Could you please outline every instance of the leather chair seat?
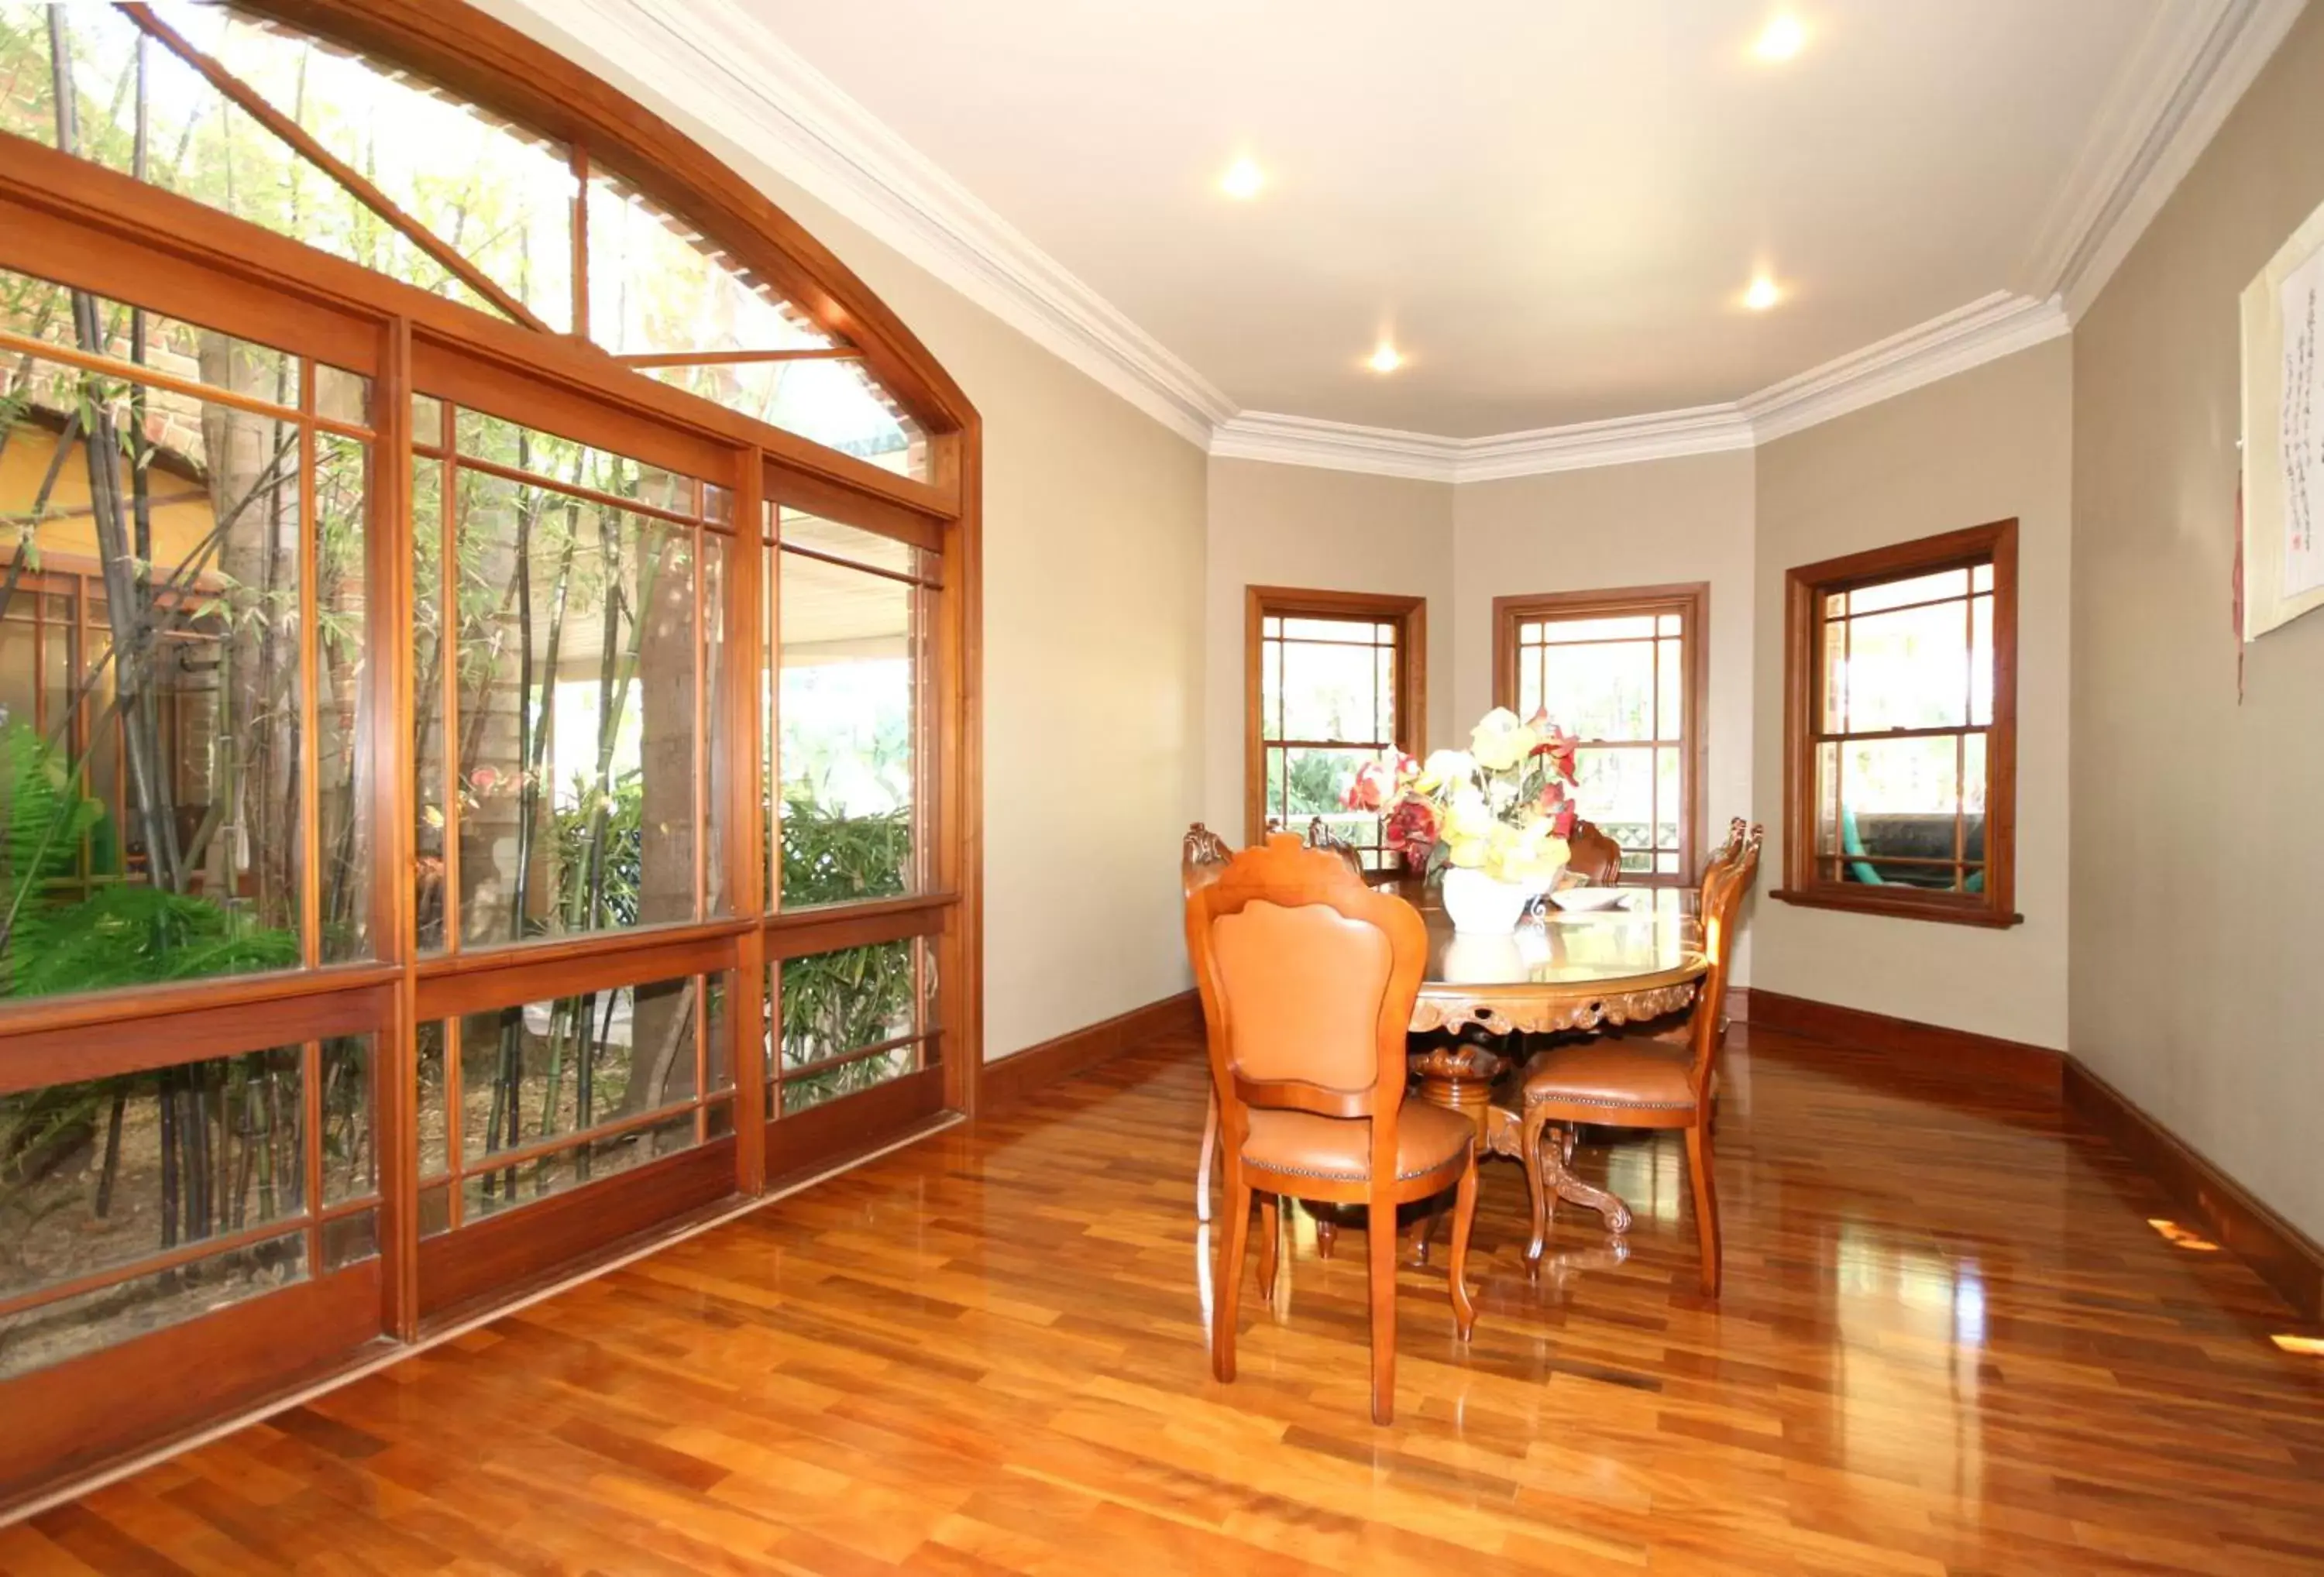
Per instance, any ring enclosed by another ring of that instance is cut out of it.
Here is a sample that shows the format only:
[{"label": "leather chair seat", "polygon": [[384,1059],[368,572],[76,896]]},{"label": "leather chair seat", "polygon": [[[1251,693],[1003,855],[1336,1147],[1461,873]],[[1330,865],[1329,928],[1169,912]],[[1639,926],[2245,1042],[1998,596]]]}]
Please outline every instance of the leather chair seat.
[{"label": "leather chair seat", "polygon": [[[1347,1181],[1364,1181],[1370,1177],[1370,1123],[1368,1120],[1333,1118],[1296,1111],[1255,1107],[1249,1109],[1249,1134],[1241,1153],[1245,1164],[1294,1176]],[[1469,1120],[1457,1113],[1415,1100],[1405,1101],[1397,1118],[1397,1177],[1405,1180],[1424,1176],[1457,1159],[1476,1131]]]},{"label": "leather chair seat", "polygon": [[1601,1108],[1608,1112],[1607,1122],[1618,1127],[1623,1111],[1664,1113],[1691,1111],[1696,1103],[1689,1080],[1691,1059],[1688,1048],[1656,1040],[1602,1038],[1545,1049],[1534,1057],[1524,1074],[1523,1093],[1526,1102]]}]

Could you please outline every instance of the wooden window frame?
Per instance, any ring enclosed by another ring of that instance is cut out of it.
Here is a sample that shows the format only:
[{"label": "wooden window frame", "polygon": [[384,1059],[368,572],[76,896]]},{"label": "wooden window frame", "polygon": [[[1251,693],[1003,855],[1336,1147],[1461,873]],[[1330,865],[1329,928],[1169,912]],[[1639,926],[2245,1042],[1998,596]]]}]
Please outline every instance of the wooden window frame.
[{"label": "wooden window frame", "polygon": [[1623,885],[1692,887],[1699,880],[1706,823],[1702,788],[1707,778],[1708,744],[1706,724],[1709,682],[1709,582],[1689,582],[1633,587],[1508,595],[1494,598],[1494,705],[1515,709],[1519,693],[1519,627],[1524,622],[1629,616],[1675,614],[1681,618],[1685,666],[1682,693],[1680,853],[1677,872],[1623,872]]},{"label": "wooden window frame", "polygon": [[[919,429],[927,478],[899,475],[663,383],[577,338],[500,319],[71,154],[0,133],[0,264],[372,378],[366,626],[361,812],[372,832],[371,959],[280,971],[0,1003],[0,1093],[171,1065],[217,1053],[306,1042],[310,1102],[315,1041],[347,1030],[371,1033],[377,1257],[0,1383],[0,1411],[28,1425],[0,1444],[0,1508],[374,1356],[377,1337],[404,1342],[713,1209],[909,1133],[942,1111],[973,1111],[982,1067],[981,651],[981,418],[957,383],[863,282],[740,175],[609,85],[482,12],[434,0],[251,0],[245,8],[427,78],[450,94],[569,145],[684,219],[844,342]],[[411,610],[415,390],[726,487],[733,510],[723,586],[723,700],[698,681],[697,797],[719,794],[726,840],[715,850],[726,912],[679,923],[420,955],[415,936]],[[737,746],[713,776],[708,738],[757,739],[764,567],[747,524],[772,497],[942,555],[942,582],[921,631],[934,656],[921,724],[922,887],[908,899],[770,914],[765,892],[766,825],[758,751]],[[423,1240],[418,1134],[418,1025],[465,1010],[678,975],[726,976],[732,1091],[696,1091],[696,1111],[731,1101],[733,1127],[635,1169]],[[765,1123],[760,978],[782,958],[906,936],[923,939],[928,981],[922,1066],[895,1082]]]},{"label": "wooden window frame", "polygon": [[1244,772],[1246,843],[1263,843],[1267,828],[1264,756],[1262,640],[1264,622],[1268,617],[1362,619],[1397,624],[1399,654],[1395,694],[1399,748],[1415,757],[1426,754],[1426,598],[1418,596],[1252,585],[1246,587]]},{"label": "wooden window frame", "polygon": [[[1996,928],[2019,925],[2014,890],[2016,780],[2017,520],[2012,518],[1794,567],[1786,573],[1784,669],[1784,883],[1771,896],[1796,906]],[[1815,752],[1820,733],[1811,723],[1821,715],[1822,684],[1818,649],[1821,600],[1833,593],[1990,561],[1993,567],[1992,715],[1987,725],[1984,891],[1975,894],[1842,882],[1820,876],[1815,855]]]}]

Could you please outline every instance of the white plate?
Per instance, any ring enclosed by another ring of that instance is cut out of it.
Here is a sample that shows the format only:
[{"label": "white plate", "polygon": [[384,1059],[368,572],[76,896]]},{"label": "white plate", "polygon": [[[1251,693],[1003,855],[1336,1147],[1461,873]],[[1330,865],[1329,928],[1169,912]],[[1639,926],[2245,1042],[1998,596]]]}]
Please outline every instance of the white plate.
[{"label": "white plate", "polygon": [[1550,900],[1563,909],[1579,912],[1597,911],[1620,908],[1628,895],[1625,890],[1609,887],[1580,887],[1552,892]]}]

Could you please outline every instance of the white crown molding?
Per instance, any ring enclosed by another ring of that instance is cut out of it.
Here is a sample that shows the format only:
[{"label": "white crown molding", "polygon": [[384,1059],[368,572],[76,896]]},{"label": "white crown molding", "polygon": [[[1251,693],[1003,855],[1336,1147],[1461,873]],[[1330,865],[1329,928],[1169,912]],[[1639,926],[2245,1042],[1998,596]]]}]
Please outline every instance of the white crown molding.
[{"label": "white crown molding", "polygon": [[1867,407],[2070,332],[2070,326],[2061,303],[2054,297],[2040,300],[1999,292],[1757,392],[1738,403],[1749,420],[1755,441],[1764,443]]},{"label": "white crown molding", "polygon": [[2027,290],[1998,292],[1732,402],[1465,439],[1259,411],[1245,411],[729,0],[483,0],[490,9],[531,32],[559,33],[658,98],[665,114],[691,120],[798,184],[920,267],[1214,456],[1447,482],[1480,481],[1749,447],[1861,408],[2070,331],[2296,20],[2307,0],[2178,0],[2160,13],[2110,92],[2093,132],[2044,219],[2021,274]]},{"label": "white crown molding", "polygon": [[1732,402],[1475,438],[1452,438],[1274,413],[1243,412],[1219,426],[1209,447],[1213,456],[1462,484],[1749,448],[1909,392],[2070,332],[2066,313],[2056,298],[2037,300],[2000,292]]},{"label": "white crown molding", "polygon": [[2190,0],[2161,13],[2100,114],[2096,130],[2055,203],[2028,265],[2038,290],[2061,298],[2070,321],[2080,319],[2262,69],[2306,5],[2308,0]]}]

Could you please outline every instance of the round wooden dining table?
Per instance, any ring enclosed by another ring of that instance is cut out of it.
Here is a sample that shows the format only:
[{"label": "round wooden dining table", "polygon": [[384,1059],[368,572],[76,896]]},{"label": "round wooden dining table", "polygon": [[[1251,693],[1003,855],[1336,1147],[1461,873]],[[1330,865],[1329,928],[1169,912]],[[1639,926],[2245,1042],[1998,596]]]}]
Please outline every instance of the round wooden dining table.
[{"label": "round wooden dining table", "polygon": [[[1553,910],[1503,936],[1456,933],[1432,891],[1416,897],[1429,930],[1429,960],[1409,1027],[1415,1033],[1435,1032],[1408,1059],[1421,1098],[1469,1117],[1478,1130],[1480,1153],[1503,1156],[1526,1165],[1529,1188],[1538,1182],[1522,1150],[1519,1112],[1492,1101],[1493,1084],[1511,1064],[1511,1035],[1587,1031],[1668,1017],[1688,1009],[1709,966],[1692,909],[1692,892],[1640,888],[1626,895],[1622,908],[1586,912]],[[1631,1216],[1620,1199],[1567,1173],[1559,1145],[1551,1144],[1544,1157],[1546,1179],[1559,1197],[1599,1211],[1612,1232],[1627,1231]]]}]

